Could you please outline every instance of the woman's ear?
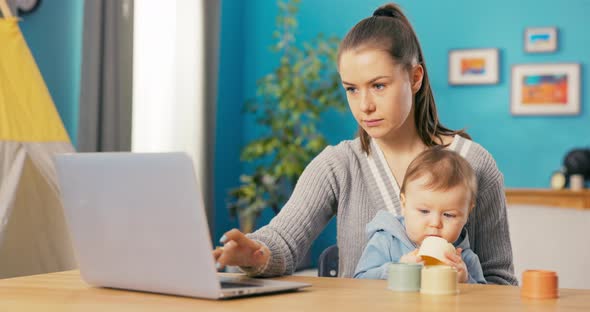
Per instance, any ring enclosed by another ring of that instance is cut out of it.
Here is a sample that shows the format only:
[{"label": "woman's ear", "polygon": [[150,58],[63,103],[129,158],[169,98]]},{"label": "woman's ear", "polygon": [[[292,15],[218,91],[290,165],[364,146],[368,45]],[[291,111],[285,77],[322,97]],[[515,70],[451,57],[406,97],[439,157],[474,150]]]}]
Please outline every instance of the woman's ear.
[{"label": "woman's ear", "polygon": [[424,69],[422,65],[418,64],[414,65],[411,71],[412,85],[412,93],[415,94],[419,91],[422,85],[422,83],[424,75]]}]

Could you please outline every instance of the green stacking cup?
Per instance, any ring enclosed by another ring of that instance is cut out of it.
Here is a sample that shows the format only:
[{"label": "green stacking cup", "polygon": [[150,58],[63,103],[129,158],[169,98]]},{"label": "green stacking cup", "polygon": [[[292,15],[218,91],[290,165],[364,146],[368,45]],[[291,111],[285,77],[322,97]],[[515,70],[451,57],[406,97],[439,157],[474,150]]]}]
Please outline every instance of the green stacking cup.
[{"label": "green stacking cup", "polygon": [[416,292],[420,291],[421,281],[421,271],[423,267],[423,264],[405,263],[392,263],[389,265],[388,284],[388,288],[391,290],[401,292]]}]

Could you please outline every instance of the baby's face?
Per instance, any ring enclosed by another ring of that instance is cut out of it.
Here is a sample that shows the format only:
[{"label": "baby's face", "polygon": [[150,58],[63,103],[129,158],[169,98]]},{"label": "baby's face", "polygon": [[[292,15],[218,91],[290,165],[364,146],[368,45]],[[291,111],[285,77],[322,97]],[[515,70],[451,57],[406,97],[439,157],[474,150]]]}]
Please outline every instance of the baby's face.
[{"label": "baby's face", "polygon": [[428,182],[426,177],[420,177],[419,179],[412,181],[406,186],[405,195],[402,199],[403,208],[402,213],[405,218],[406,229],[409,237],[416,245],[421,245],[423,240],[428,236],[436,236],[441,237],[452,243],[457,240],[463,227],[467,221],[470,203],[469,192],[465,187],[457,186],[447,190],[429,190],[423,186]]}]

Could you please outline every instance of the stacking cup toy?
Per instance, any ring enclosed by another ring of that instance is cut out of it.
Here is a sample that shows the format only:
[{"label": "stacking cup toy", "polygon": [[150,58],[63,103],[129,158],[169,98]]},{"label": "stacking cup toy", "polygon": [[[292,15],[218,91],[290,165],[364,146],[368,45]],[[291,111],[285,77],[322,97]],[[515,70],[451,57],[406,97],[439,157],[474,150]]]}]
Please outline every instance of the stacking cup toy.
[{"label": "stacking cup toy", "polygon": [[421,288],[420,292],[424,294],[441,295],[454,295],[459,292],[458,285],[458,275],[455,269],[446,265],[437,265],[433,266],[426,266],[422,269],[421,276]]},{"label": "stacking cup toy", "polygon": [[447,242],[444,238],[432,236],[429,236],[424,239],[417,254],[424,260],[424,264],[428,266],[433,265],[440,265],[444,264],[442,260],[446,259],[445,254],[448,251],[454,253],[455,249],[453,245]]},{"label": "stacking cup toy", "polygon": [[401,292],[416,292],[420,290],[421,275],[422,265],[413,263],[392,263],[389,265],[388,284],[388,288],[391,290]]},{"label": "stacking cup toy", "polygon": [[522,273],[522,279],[521,296],[523,297],[537,299],[543,299],[558,298],[558,277],[555,271],[537,270],[528,270]]}]

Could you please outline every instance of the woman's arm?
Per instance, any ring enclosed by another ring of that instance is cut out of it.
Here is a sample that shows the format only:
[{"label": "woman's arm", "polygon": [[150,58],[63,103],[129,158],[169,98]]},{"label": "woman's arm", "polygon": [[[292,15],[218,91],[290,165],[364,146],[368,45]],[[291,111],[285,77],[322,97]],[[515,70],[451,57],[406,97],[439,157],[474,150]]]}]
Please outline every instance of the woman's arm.
[{"label": "woman's arm", "polygon": [[270,257],[264,268],[245,268],[248,273],[260,276],[274,276],[293,273],[298,262],[306,253],[312,243],[336,212],[340,180],[346,178],[347,174],[344,162],[334,147],[328,147],[317,156],[305,169],[299,179],[291,197],[277,216],[272,219],[269,224],[253,233],[246,235],[251,239],[261,242],[270,250]]},{"label": "woman's arm", "polygon": [[473,250],[479,258],[485,279],[488,283],[495,284],[506,284],[517,285],[517,280],[514,274],[513,259],[506,208],[503,177],[491,156],[488,153],[486,165],[482,167],[480,174],[478,195],[476,206],[470,217],[468,229],[470,236],[470,242]]}]

